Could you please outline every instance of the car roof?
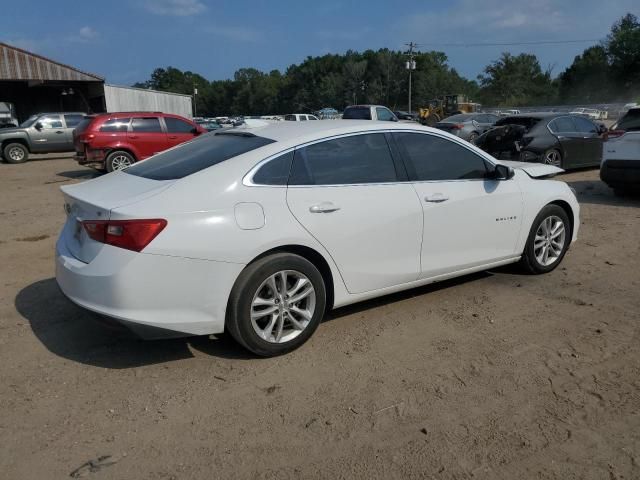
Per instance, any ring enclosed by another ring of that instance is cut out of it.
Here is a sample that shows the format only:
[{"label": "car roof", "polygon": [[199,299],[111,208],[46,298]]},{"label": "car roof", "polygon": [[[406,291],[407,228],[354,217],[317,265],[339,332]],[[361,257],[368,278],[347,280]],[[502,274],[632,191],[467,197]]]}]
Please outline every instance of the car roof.
[{"label": "car roof", "polygon": [[323,120],[311,123],[305,122],[283,122],[271,123],[262,126],[248,127],[241,126],[226,131],[224,134],[236,132],[247,132],[255,135],[272,139],[278,142],[286,143],[290,142],[299,144],[312,141],[330,136],[362,132],[390,130],[411,130],[430,131],[441,135],[442,131],[419,125],[381,121],[336,119],[338,120]]}]

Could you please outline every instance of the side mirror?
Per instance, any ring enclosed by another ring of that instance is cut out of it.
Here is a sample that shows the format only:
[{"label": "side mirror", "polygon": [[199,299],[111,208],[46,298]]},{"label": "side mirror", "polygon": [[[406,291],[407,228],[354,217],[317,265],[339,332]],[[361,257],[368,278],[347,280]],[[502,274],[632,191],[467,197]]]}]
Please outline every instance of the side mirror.
[{"label": "side mirror", "polygon": [[397,122],[399,121],[397,117],[396,116],[392,116],[391,119],[392,122]]},{"label": "side mirror", "polygon": [[495,164],[493,171],[491,171],[489,175],[491,179],[500,180],[508,180],[514,177],[515,173],[513,168],[507,166],[502,164]]},{"label": "side mirror", "polygon": [[41,122],[37,122],[36,124],[35,122],[34,128],[39,131],[43,129],[43,126]]},{"label": "side mirror", "polygon": [[200,130],[198,128],[194,127],[191,131],[191,133],[195,136],[199,135],[200,134]]},{"label": "side mirror", "polygon": [[598,127],[598,133],[601,134],[602,134],[608,131],[607,127],[603,124],[600,124],[596,127]]}]

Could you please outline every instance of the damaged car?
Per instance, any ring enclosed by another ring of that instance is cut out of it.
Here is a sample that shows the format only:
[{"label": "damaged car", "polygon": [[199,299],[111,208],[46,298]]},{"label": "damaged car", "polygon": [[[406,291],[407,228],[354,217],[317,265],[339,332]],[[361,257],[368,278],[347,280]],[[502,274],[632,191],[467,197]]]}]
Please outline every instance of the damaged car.
[{"label": "damaged car", "polygon": [[476,145],[498,159],[544,163],[566,169],[599,166],[602,158],[602,145],[605,128],[582,116],[563,113],[531,113],[512,116],[500,119],[493,128],[476,139]]}]

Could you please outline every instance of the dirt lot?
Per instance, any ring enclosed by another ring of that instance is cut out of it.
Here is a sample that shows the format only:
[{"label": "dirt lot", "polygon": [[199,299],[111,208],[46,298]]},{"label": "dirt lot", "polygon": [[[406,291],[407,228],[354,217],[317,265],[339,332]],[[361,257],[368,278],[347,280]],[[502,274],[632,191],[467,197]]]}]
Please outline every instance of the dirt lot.
[{"label": "dirt lot", "polygon": [[583,210],[581,233],[561,267],[547,276],[523,276],[509,268],[388,297],[338,311],[322,325],[308,344],[290,355],[268,360],[250,358],[227,337],[145,342],[97,323],[98,317],[71,304],[58,291],[53,275],[54,242],[64,217],[59,186],[92,177],[69,159],[47,159],[16,166],[0,164],[0,477],[8,479],[67,479],[71,473],[97,479],[294,478],[573,479],[640,479],[640,199],[616,199],[592,170],[562,176],[578,190]]}]

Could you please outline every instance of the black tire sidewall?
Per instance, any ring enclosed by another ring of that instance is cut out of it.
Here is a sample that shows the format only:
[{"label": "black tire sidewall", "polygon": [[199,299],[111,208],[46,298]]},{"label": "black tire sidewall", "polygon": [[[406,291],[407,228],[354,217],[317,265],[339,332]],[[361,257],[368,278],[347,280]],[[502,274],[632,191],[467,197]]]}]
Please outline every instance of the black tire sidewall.
[{"label": "black tire sidewall", "polygon": [[[15,143],[10,143],[5,146],[3,150],[3,157],[6,162],[10,164],[18,164],[25,163],[28,159],[29,155],[29,151],[24,145],[20,143],[14,142]],[[15,161],[10,158],[8,154],[9,150],[16,147],[22,149],[24,153],[23,159],[19,161]]]},{"label": "black tire sidewall", "polygon": [[[572,238],[572,226],[569,218],[565,210],[557,205],[546,205],[536,217],[533,223],[528,237],[523,256],[523,262],[526,269],[535,274],[548,273],[555,269],[562,261],[570,245]],[[566,233],[565,238],[565,243],[561,254],[557,260],[552,264],[548,266],[541,265],[536,259],[534,251],[535,235],[542,221],[551,216],[557,216],[563,221]]]},{"label": "black tire sidewall", "polygon": [[115,171],[112,166],[112,160],[115,156],[122,155],[126,156],[131,160],[131,164],[135,163],[135,158],[129,152],[123,151],[115,151],[110,153],[107,157],[105,161],[105,168],[108,173]]},{"label": "black tire sidewall", "polygon": [[[284,253],[278,253],[261,259],[250,265],[241,273],[231,293],[227,318],[227,326],[230,333],[239,343],[252,352],[261,356],[274,356],[287,353],[297,348],[307,341],[318,327],[324,315],[326,303],[326,288],[321,274],[317,268],[305,258],[294,254]],[[290,341],[282,344],[276,344],[268,342],[259,337],[253,328],[250,318],[251,303],[255,293],[264,280],[275,273],[283,270],[295,270],[307,276],[313,285],[316,295],[316,306],[314,314],[309,324],[297,337]]]}]

